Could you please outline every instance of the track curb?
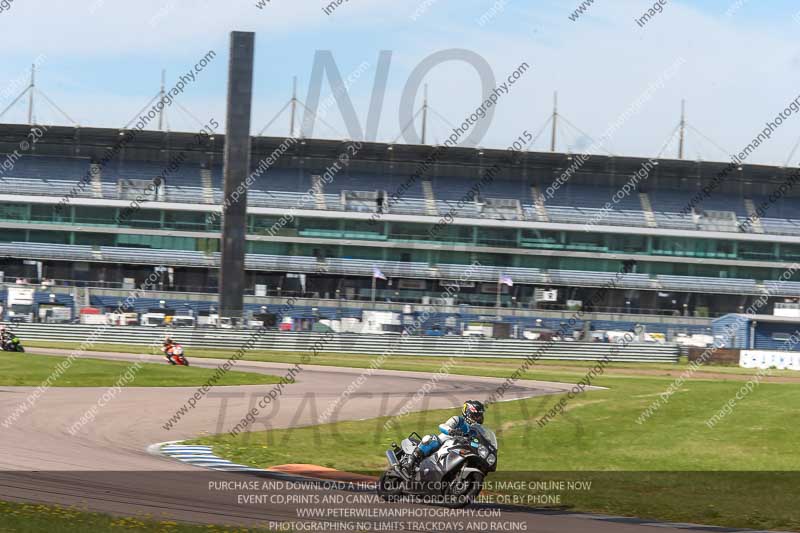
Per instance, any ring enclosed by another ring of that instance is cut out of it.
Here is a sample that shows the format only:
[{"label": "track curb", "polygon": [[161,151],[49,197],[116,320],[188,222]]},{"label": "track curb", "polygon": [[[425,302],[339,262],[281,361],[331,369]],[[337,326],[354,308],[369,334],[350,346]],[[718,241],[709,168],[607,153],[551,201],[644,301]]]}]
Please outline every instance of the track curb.
[{"label": "track curb", "polygon": [[[323,483],[330,487],[345,490],[368,490],[363,483],[354,484],[350,482],[286,473],[279,470],[262,469],[238,464],[214,455],[211,446],[197,445],[184,445],[182,441],[168,441],[150,445],[145,449],[148,453],[165,457],[193,466],[224,472],[239,472],[289,481],[313,483]],[[718,533],[793,533],[788,531],[743,529],[737,528],[687,523],[659,522],[661,521],[621,516],[604,515],[591,513],[579,513],[542,508],[534,509],[526,507],[524,511],[548,515],[558,515],[597,521],[632,525],[649,526],[656,528],[672,528],[690,531]],[[497,505],[493,506],[510,510],[519,510],[519,507],[508,505]]]}]

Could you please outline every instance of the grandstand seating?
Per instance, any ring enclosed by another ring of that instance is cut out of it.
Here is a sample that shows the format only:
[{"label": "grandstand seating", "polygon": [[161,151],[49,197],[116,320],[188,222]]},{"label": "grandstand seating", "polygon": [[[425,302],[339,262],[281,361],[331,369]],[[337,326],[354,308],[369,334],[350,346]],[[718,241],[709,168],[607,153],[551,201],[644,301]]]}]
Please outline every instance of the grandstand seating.
[{"label": "grandstand seating", "polygon": [[665,212],[661,211],[654,211],[655,216],[658,227],[661,227],[669,229],[682,229],[695,230],[700,229],[691,216],[685,216],[678,213]]},{"label": "grandstand seating", "polygon": [[17,160],[12,171],[8,173],[16,177],[49,180],[79,180],[88,173],[90,160],[86,158],[51,156],[40,156],[24,155]]},{"label": "grandstand seating", "polygon": [[[72,295],[59,293],[51,293],[48,291],[38,291],[34,293],[34,304],[52,304],[72,307],[74,304],[74,299]],[[0,293],[0,301],[4,301],[4,294]]]},{"label": "grandstand seating", "polygon": [[774,281],[768,280],[770,281],[764,281],[764,286],[769,294],[779,294],[782,296],[791,296],[800,297],[800,282]]},{"label": "grandstand seating", "polygon": [[614,210],[608,211],[599,208],[581,207],[553,206],[553,207],[548,206],[547,211],[549,219],[553,222],[604,225],[616,225],[644,227],[646,222],[643,211]]},{"label": "grandstand seating", "polygon": [[800,203],[798,203],[796,199],[788,198],[782,198],[774,202],[769,202],[768,197],[754,196],[752,199],[757,207],[764,203],[768,206],[766,214],[771,218],[780,219],[789,219],[800,220]]},{"label": "grandstand seating", "polygon": [[410,181],[406,175],[401,177],[386,175],[376,175],[360,173],[354,173],[338,172],[330,182],[325,184],[325,193],[338,194],[344,191],[385,191],[390,195],[396,192],[398,188],[402,185],[404,186],[404,196],[412,198],[423,198],[424,196],[420,180]]},{"label": "grandstand seating", "polygon": [[[565,223],[646,227],[645,213],[640,210],[613,210],[605,212],[599,208],[582,208],[549,205],[547,209],[549,221]],[[73,189],[77,181],[28,178],[6,177],[0,179],[0,190],[6,193],[17,194],[60,197],[68,194],[89,198],[95,196],[90,186],[78,191]],[[266,190],[256,188],[249,191],[248,205],[261,207],[284,208],[288,205],[311,209],[319,209],[314,203],[312,197],[308,202],[303,202],[305,192]],[[491,210],[482,210],[474,203],[458,204],[437,199],[434,204],[439,215],[450,213],[463,218],[483,218],[491,214]],[[170,180],[165,188],[165,201],[196,204],[205,202],[202,187],[176,186]],[[387,213],[429,215],[424,198],[402,197],[398,201],[387,203],[383,211]],[[655,216],[658,226],[662,228],[696,230],[703,229],[691,216],[655,211]],[[800,219],[786,219],[764,218],[761,222],[767,234],[800,235]],[[327,210],[345,210],[340,195],[324,194]],[[102,198],[119,199],[117,185],[104,181],[102,185]],[[528,220],[542,220],[532,204],[523,204],[522,209],[523,217]],[[223,200],[223,192],[217,189],[213,191],[214,202],[219,205]],[[741,230],[731,225],[726,228],[732,232]],[[714,227],[713,231],[724,231],[726,227]],[[744,223],[747,217],[738,217],[740,223]],[[367,210],[366,206],[357,210]]]},{"label": "grandstand seating", "polygon": [[[749,279],[725,278],[714,278],[687,276],[663,275],[659,275],[657,279],[663,289],[677,291],[706,292],[713,290],[714,292],[736,294],[759,294],[755,280]],[[776,285],[780,291],[782,296],[784,284]]]},{"label": "grandstand seating", "polygon": [[466,197],[473,186],[483,183],[477,193],[481,197],[488,197],[502,199],[517,199],[524,203],[532,204],[532,199],[528,185],[523,181],[511,181],[497,178],[491,181],[483,182],[483,176],[479,175],[469,179],[464,179],[448,177],[439,177],[431,179],[435,198],[449,202],[456,202]]},{"label": "grandstand seating", "polygon": [[[615,187],[576,185],[568,183],[557,189],[551,199],[547,201],[548,207],[551,205],[564,206],[572,206],[580,208],[602,208],[606,202],[611,202],[614,195],[617,191]],[[618,202],[614,204],[617,209],[641,211],[641,205],[637,194],[634,193],[618,198]]]},{"label": "grandstand seating", "polygon": [[[519,209],[488,207],[474,201],[460,202],[473,184],[480,182],[480,175],[470,179],[436,177],[431,180],[433,199],[427,204],[421,180],[412,183],[399,199],[384,202],[384,213],[425,215],[450,213],[457,217],[543,220],[565,223],[647,227],[647,220],[637,193],[620,198],[611,211],[602,211],[603,206],[618,191],[611,187],[566,184],[558,189],[539,211],[534,207],[529,184],[523,180],[515,181],[497,179],[482,187],[479,199],[519,200]],[[311,172],[273,168],[258,177],[250,189],[247,202],[252,206],[284,208],[288,205],[313,209],[369,211],[376,209],[373,202],[344,202],[344,191],[376,193],[384,190],[389,197],[408,181],[406,176],[374,175],[341,172],[323,188],[319,203],[303,201],[303,195],[312,187]],[[86,157],[23,156],[6,176],[0,177],[0,190],[6,193],[31,195],[95,197],[99,192],[90,186],[75,192],[74,185],[88,173],[89,161]],[[724,231],[730,232],[753,231],[751,227],[740,228],[735,224],[744,222],[748,215],[743,198],[719,193],[703,200],[700,212],[733,213],[729,219],[700,220],[695,216],[681,214],[691,193],[687,191],[659,189],[648,193],[657,227],[672,229]],[[149,180],[163,172],[168,163],[119,160],[104,167],[99,191],[103,198],[115,199],[120,197],[116,184],[119,179]],[[206,203],[198,164],[183,163],[167,176],[163,199],[180,203]],[[800,235],[800,203],[783,198],[769,207],[768,217],[760,221],[767,234]],[[217,165],[211,168],[214,203],[223,202],[221,166]],[[753,197],[754,204],[759,205],[765,198]]]},{"label": "grandstand seating", "polygon": [[102,171],[102,177],[104,182],[116,183],[119,179],[132,179],[149,181],[159,176],[163,176],[166,183],[176,187],[200,187],[200,166],[195,163],[177,161],[172,165],[170,161],[156,162],[127,161],[123,159],[118,159],[107,164]]},{"label": "grandstand seating", "polygon": [[786,219],[764,218],[761,219],[761,223],[766,233],[773,234],[796,235],[800,235],[800,216],[796,219]]},{"label": "grandstand seating", "polygon": [[595,286],[599,283],[609,287],[623,286],[627,288],[654,289],[654,284],[649,275],[645,274],[636,274],[632,273],[620,274],[609,272],[593,272],[569,270],[552,270],[550,275],[553,283],[560,285],[577,286]]}]

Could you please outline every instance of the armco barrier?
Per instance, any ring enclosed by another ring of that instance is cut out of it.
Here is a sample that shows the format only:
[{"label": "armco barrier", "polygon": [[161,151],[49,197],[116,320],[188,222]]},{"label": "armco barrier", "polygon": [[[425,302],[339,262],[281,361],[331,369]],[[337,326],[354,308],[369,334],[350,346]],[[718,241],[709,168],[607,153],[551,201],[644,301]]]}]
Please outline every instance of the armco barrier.
[{"label": "armco barrier", "polygon": [[[418,337],[414,336],[343,334],[327,335],[316,333],[267,331],[260,335],[252,349],[306,352],[316,348],[318,352],[333,353],[380,354],[386,352],[397,355],[418,356],[496,357],[525,358],[549,343],[530,340],[473,338],[470,349],[466,338],[453,336],[441,337]],[[255,334],[255,330],[239,330],[178,328],[174,329],[121,326],[15,324],[12,329],[24,340],[59,341],[84,342],[91,338],[98,344],[127,344],[148,345],[160,342],[168,331],[179,342],[188,348],[195,347],[217,348],[234,350],[242,346]],[[601,360],[607,353],[611,361],[626,362],[677,362],[679,358],[678,346],[672,344],[662,345],[633,343],[626,346],[604,343],[555,342],[546,351],[540,359],[561,360]]]}]

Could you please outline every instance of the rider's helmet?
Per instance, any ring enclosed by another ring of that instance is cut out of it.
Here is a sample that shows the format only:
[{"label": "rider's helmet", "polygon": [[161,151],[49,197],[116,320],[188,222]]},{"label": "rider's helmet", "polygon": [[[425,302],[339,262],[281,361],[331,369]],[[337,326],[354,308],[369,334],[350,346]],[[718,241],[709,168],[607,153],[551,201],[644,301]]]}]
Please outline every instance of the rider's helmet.
[{"label": "rider's helmet", "polygon": [[484,420],[485,407],[482,402],[475,400],[469,400],[463,404],[462,413],[467,423],[471,425],[474,424],[482,424]]},{"label": "rider's helmet", "polygon": [[164,345],[169,345],[174,343],[173,339],[169,336],[166,336],[164,340]]}]

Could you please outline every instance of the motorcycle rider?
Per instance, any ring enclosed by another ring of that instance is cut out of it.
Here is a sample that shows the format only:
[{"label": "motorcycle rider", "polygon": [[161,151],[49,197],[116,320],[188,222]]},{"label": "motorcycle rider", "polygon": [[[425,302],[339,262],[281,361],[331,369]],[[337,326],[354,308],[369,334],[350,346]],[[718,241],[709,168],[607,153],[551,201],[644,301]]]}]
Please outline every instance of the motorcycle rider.
[{"label": "motorcycle rider", "polygon": [[0,345],[4,350],[10,343],[13,338],[13,334],[7,329],[5,325],[0,325]]},{"label": "motorcycle rider", "polygon": [[451,418],[439,425],[440,435],[433,434],[425,435],[410,456],[410,460],[405,463],[403,470],[408,477],[412,477],[416,466],[424,458],[428,456],[440,447],[448,438],[467,435],[472,424],[482,424],[484,420],[485,407],[482,402],[475,400],[467,400],[462,407],[462,414]]},{"label": "motorcycle rider", "polygon": [[165,354],[170,364],[174,365],[176,364],[172,357],[172,350],[176,344],[174,340],[168,335],[163,342],[162,350]]}]

